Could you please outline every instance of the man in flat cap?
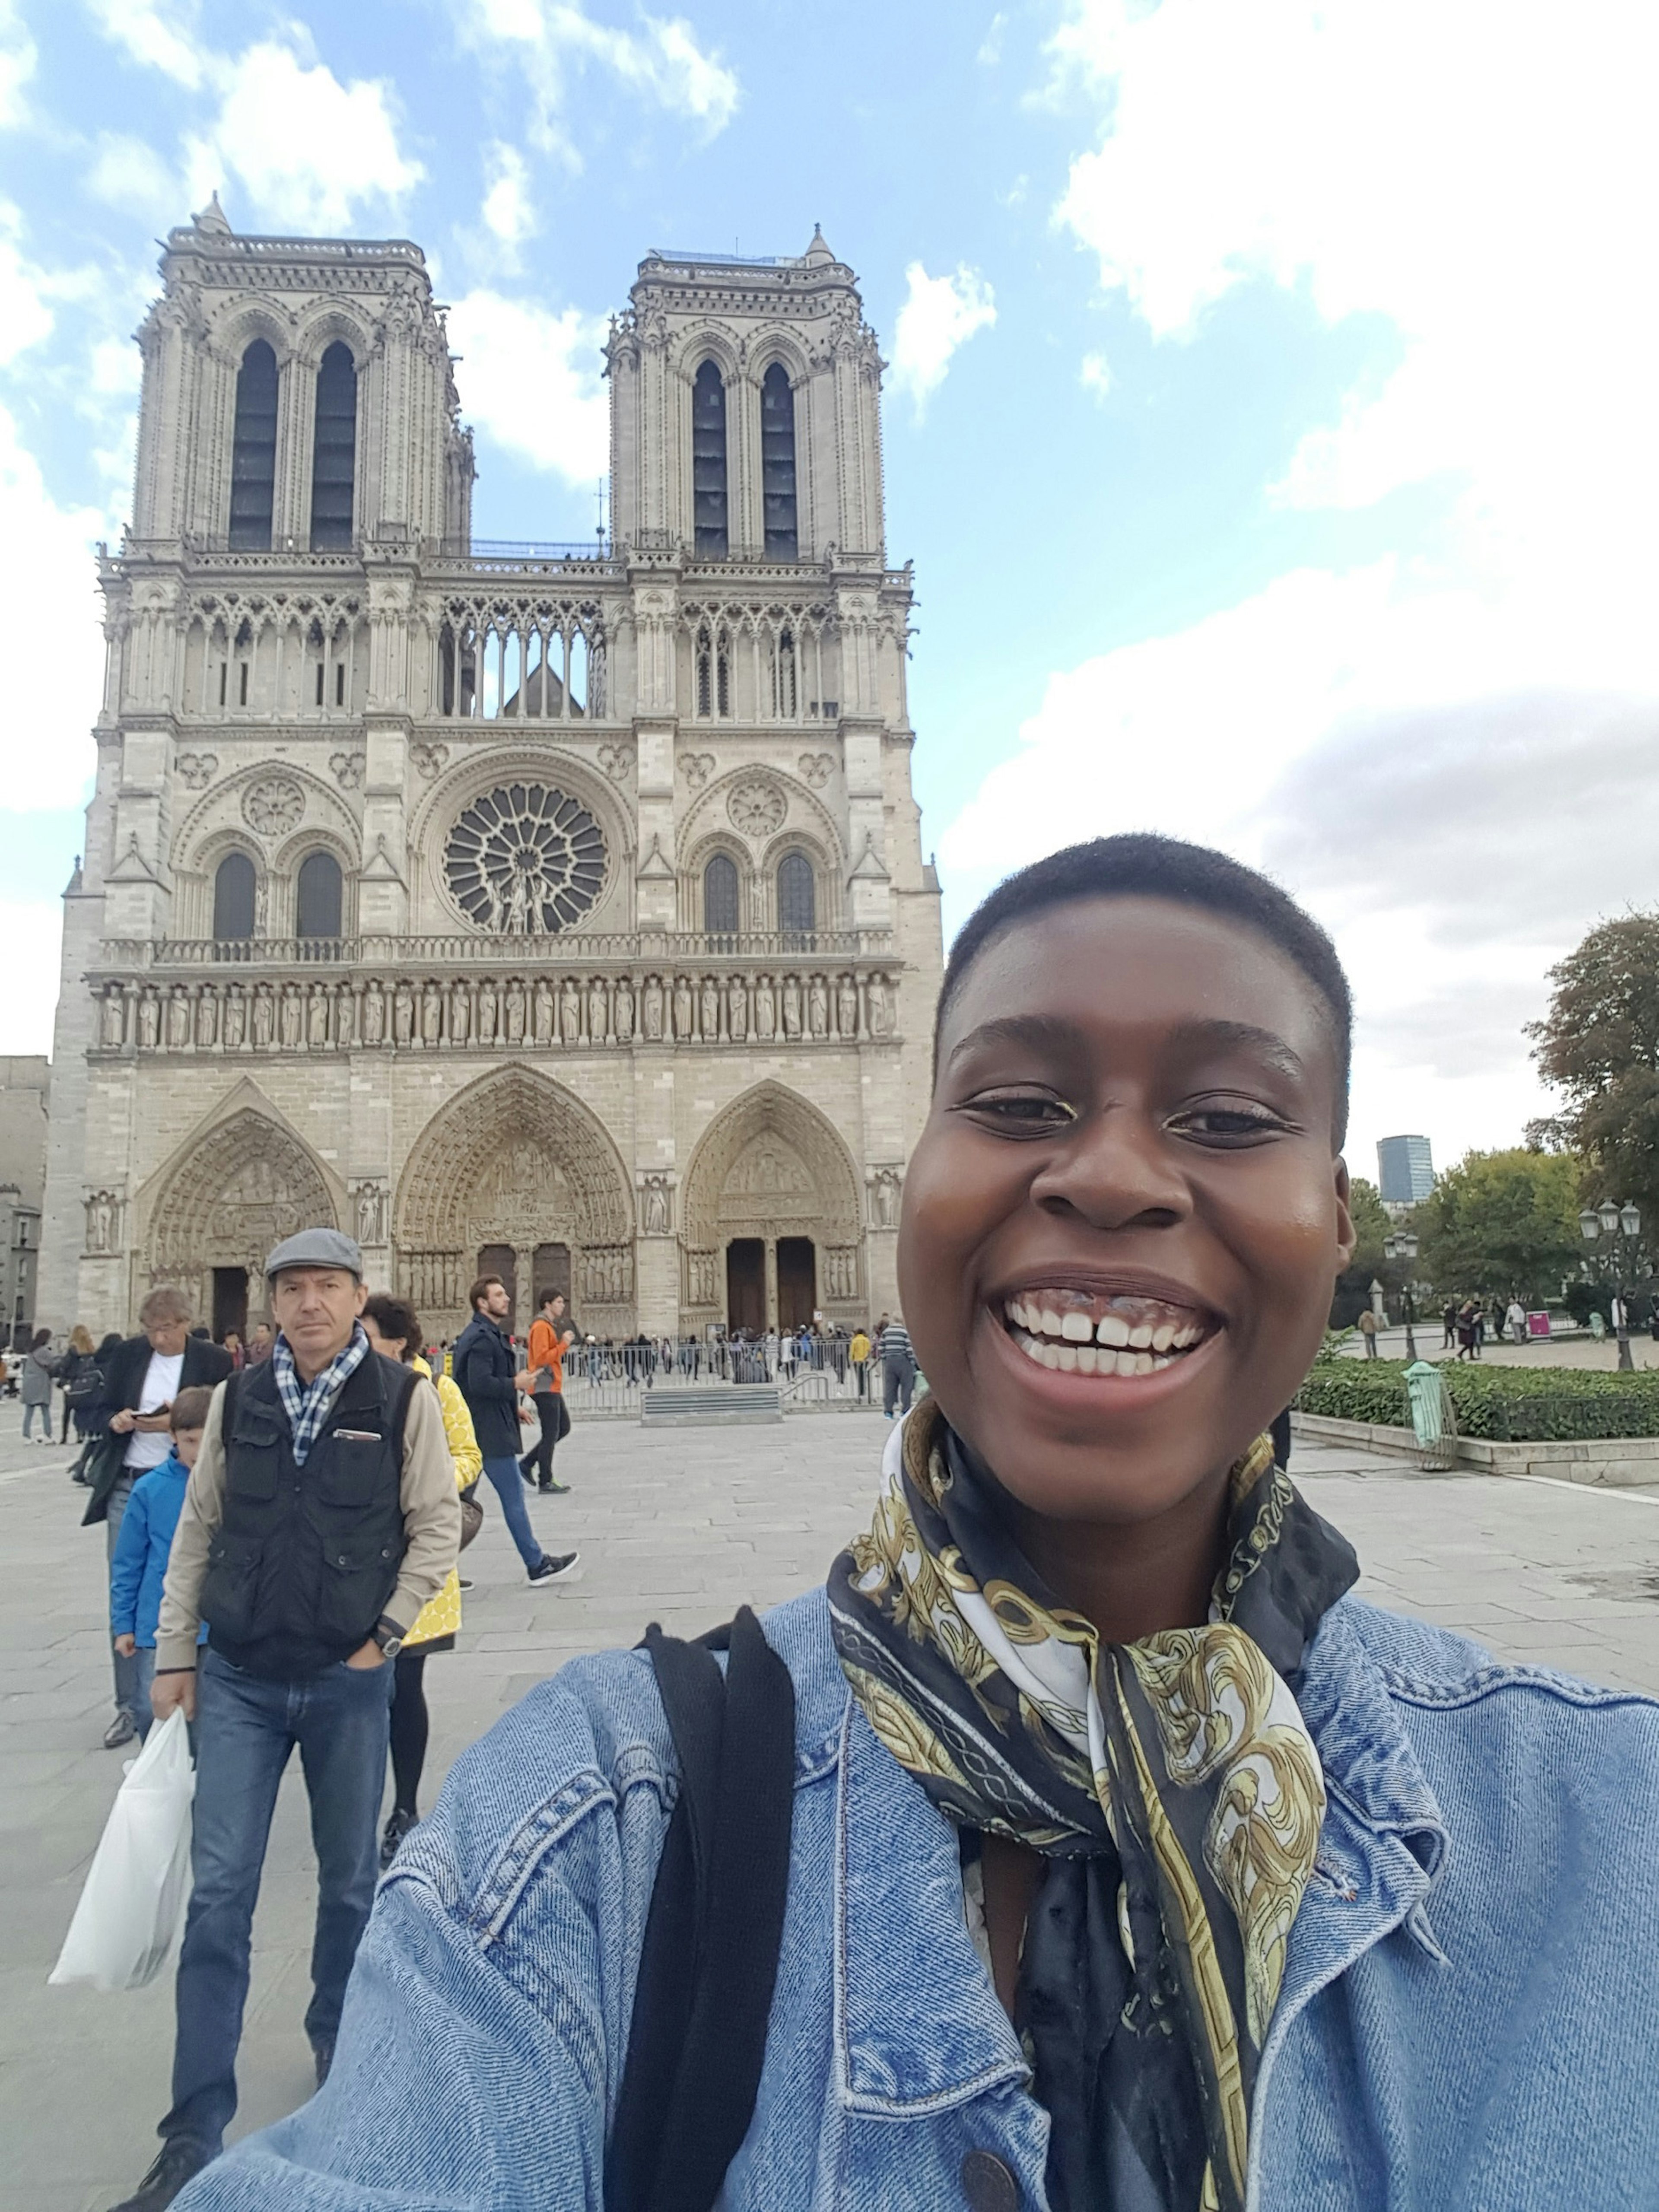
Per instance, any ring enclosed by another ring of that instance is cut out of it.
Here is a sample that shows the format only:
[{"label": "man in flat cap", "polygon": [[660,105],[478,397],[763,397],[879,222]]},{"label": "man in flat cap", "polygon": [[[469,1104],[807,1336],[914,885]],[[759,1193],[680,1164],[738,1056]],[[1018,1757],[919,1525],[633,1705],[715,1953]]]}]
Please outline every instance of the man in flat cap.
[{"label": "man in flat cap", "polygon": [[[172,2108],[161,2124],[161,2152],[137,2191],[117,2212],[160,2212],[218,2151],[237,2103],[234,2065],[248,1982],[252,1923],[277,1786],[294,1747],[301,1750],[319,1872],[312,2001],[305,2018],[319,2084],[327,2076],[348,1977],[373,1902],[394,1658],[406,1629],[456,1565],[461,1519],[439,1398],[421,1376],[374,1352],[357,1318],[367,1297],[358,1243],[334,1229],[308,1229],[271,1251],[266,1270],[277,1330],[270,1358],[217,1386],[172,1547],[161,1607],[152,1704],[158,1722],[177,1705],[195,1720],[197,1764],[192,1849],[193,1889],[178,1971]],[[195,1645],[202,1619],[210,1626],[198,1675]]]}]

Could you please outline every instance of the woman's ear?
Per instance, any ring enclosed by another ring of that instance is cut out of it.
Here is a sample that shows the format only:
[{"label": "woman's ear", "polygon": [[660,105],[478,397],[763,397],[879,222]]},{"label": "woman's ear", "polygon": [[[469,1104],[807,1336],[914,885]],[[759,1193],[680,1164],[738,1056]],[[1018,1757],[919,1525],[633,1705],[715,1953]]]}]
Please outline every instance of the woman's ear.
[{"label": "woman's ear", "polygon": [[1340,1258],[1336,1273],[1340,1274],[1350,1266],[1357,1243],[1357,1236],[1350,1209],[1351,1182],[1345,1159],[1339,1156],[1334,1162],[1334,1180],[1337,1210],[1337,1236]]}]

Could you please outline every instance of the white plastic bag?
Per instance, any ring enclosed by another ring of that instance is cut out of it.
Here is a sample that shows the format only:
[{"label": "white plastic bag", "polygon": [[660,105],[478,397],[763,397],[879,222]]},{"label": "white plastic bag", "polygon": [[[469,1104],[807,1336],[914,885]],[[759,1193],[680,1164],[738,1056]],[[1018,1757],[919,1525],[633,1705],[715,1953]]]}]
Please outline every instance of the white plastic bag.
[{"label": "white plastic bag", "polygon": [[188,1894],[193,1771],[184,1713],[177,1709],[152,1729],[139,1756],[130,1764],[91,1865],[50,1984],[88,1980],[104,1992],[145,1987],[161,1971],[180,1924]]}]

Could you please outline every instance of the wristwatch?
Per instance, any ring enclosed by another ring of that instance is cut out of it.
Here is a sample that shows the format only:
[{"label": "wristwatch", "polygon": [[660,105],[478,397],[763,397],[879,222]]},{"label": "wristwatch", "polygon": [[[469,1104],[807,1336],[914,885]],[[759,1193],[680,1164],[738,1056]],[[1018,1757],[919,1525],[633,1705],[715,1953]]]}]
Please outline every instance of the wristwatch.
[{"label": "wristwatch", "polygon": [[394,1659],[404,1645],[404,1631],[383,1615],[371,1632],[374,1639],[386,1659]]}]

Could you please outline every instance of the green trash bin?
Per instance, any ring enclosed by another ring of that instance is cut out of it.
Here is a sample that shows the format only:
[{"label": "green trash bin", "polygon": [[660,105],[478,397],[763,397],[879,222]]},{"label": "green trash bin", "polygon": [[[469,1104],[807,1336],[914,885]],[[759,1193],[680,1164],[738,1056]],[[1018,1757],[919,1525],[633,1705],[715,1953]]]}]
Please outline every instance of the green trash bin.
[{"label": "green trash bin", "polygon": [[1442,1371],[1437,1364],[1419,1359],[1407,1369],[1405,1379],[1413,1430],[1418,1447],[1419,1464],[1426,1468],[1449,1468],[1456,1464],[1456,1433],[1455,1414]]}]

